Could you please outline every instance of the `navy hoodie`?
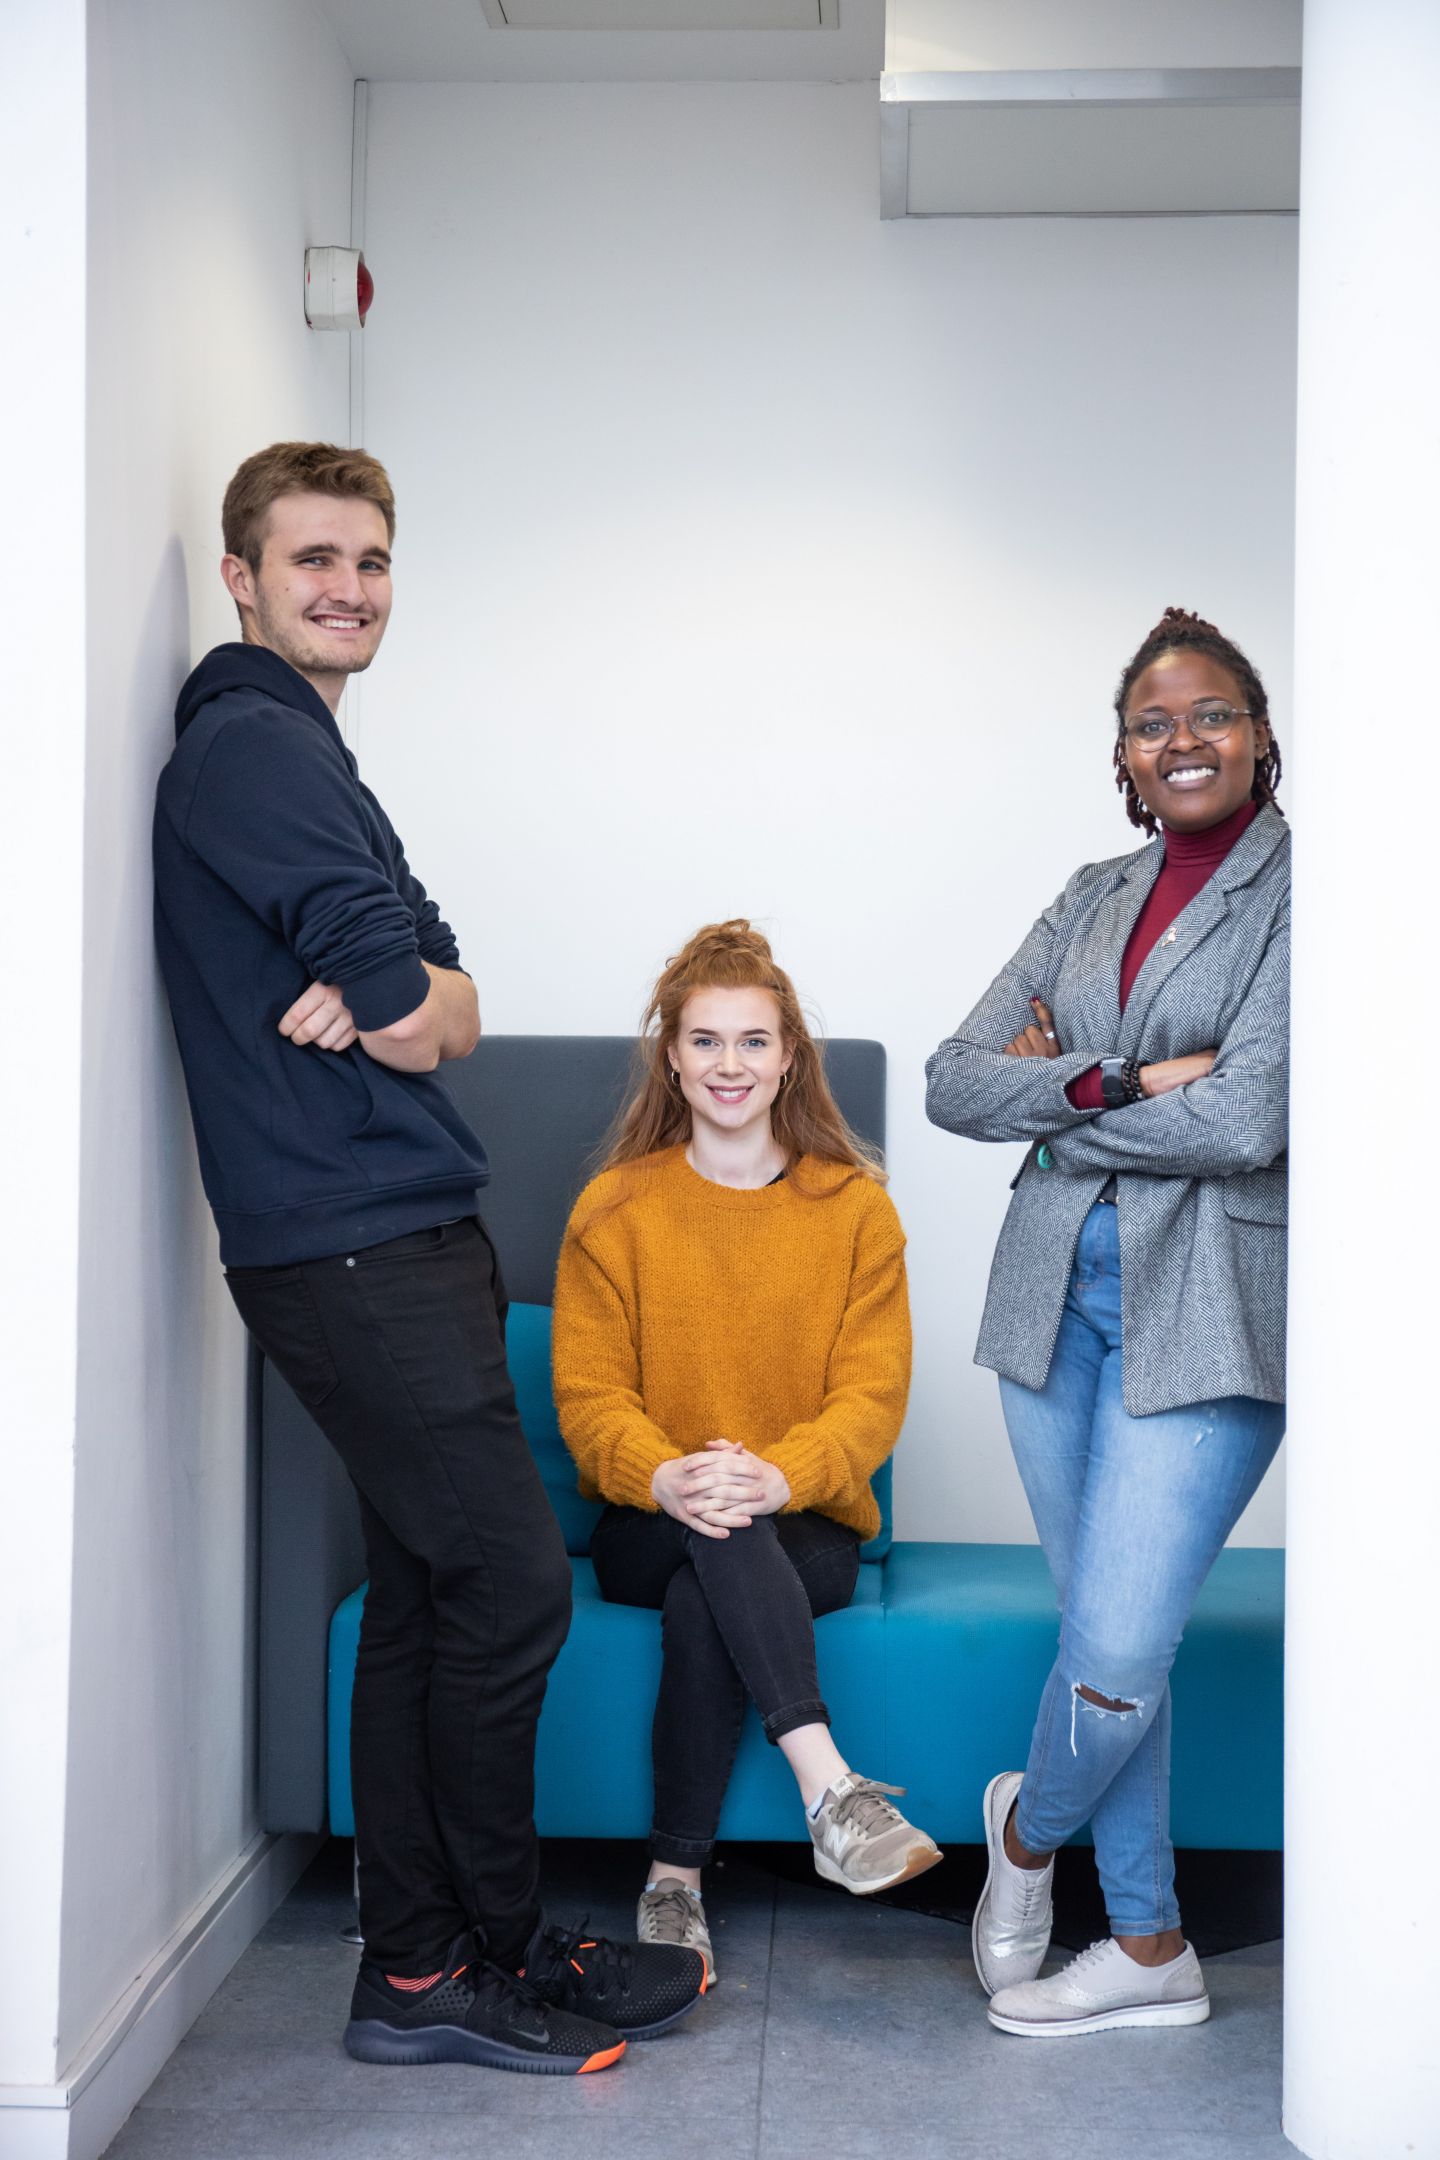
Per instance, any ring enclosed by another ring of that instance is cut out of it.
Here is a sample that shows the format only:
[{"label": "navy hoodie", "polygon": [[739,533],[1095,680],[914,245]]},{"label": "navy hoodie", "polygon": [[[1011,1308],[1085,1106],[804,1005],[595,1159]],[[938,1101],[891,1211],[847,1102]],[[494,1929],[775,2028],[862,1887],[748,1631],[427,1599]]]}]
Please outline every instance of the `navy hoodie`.
[{"label": "navy hoodie", "polygon": [[222,1262],[237,1266],[289,1264],[374,1244],[473,1211],[487,1172],[484,1151],[435,1076],[399,1073],[369,1057],[358,1043],[339,1053],[294,1044],[278,1032],[278,1021],[311,982],[339,985],[359,1031],[382,1030],[418,1008],[430,989],[423,963],[459,967],[455,936],[410,870],[387,815],[364,784],[324,700],[287,662],[263,648],[227,643],[209,653],[183,685],[176,711],[177,746],[159,779],[154,830],[157,943],[192,1108],[204,1186],[219,1228]]}]

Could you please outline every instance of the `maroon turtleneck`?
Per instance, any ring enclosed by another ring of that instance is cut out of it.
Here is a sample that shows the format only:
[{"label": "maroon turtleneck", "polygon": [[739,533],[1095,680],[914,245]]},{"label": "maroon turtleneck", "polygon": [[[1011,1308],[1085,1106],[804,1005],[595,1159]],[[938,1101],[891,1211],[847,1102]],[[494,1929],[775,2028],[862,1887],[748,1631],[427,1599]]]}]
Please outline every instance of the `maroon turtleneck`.
[{"label": "maroon turtleneck", "polygon": [[[1217,825],[1192,833],[1164,830],[1165,860],[1128,940],[1122,960],[1120,979],[1120,1009],[1123,1013],[1143,963],[1164,932],[1205,885],[1257,814],[1258,805],[1250,799]],[[1076,1109],[1090,1111],[1103,1109],[1099,1065],[1089,1068],[1066,1088],[1067,1097]]]}]

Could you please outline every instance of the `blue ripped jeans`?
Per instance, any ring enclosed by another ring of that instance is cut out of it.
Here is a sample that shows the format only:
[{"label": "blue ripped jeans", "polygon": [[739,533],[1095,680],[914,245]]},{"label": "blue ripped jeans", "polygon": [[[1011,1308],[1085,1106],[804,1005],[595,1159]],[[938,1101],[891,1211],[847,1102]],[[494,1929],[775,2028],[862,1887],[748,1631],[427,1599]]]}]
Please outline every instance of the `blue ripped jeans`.
[{"label": "blue ripped jeans", "polygon": [[[1082,1227],[1050,1373],[1041,1391],[1000,1380],[1007,1431],[1061,1604],[1060,1647],[1041,1700],[1015,1817],[1018,1839],[1033,1853],[1052,1852],[1089,1821],[1112,1932],[1127,1935],[1155,1934],[1179,1926],[1169,1825],[1170,1667],[1199,1588],[1278,1448],[1284,1429],[1284,1406],[1238,1396],[1139,1418],[1125,1412],[1121,1384],[1121,1293],[1117,1208],[1097,1202]],[[1082,1686],[1125,1709],[1098,1708],[1077,1692]]]}]

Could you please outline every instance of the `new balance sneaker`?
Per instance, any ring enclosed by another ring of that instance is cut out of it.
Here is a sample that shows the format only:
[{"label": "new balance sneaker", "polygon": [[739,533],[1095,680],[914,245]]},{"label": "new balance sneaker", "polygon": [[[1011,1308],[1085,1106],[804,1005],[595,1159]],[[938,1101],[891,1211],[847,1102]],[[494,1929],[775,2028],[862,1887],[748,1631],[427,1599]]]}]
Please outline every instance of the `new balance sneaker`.
[{"label": "new balance sneaker", "polygon": [[649,2039],[668,2029],[691,2010],[707,1988],[707,1962],[698,1948],[670,1944],[617,1942],[601,1937],[583,1937],[583,1928],[568,1930],[546,1924],[542,1919],[530,1941],[521,1972],[527,1986],[554,2009],[601,2020],[626,2039]]},{"label": "new balance sneaker", "polygon": [[1004,1830],[1023,1778],[1020,1772],[1002,1773],[991,1780],[984,1793],[983,1812],[989,1861],[988,1873],[972,1920],[972,1949],[976,1970],[986,1995],[1037,1977],[1049,1946],[1053,1920],[1053,1856],[1043,1869],[1023,1870],[1010,1861],[1004,1850]]},{"label": "new balance sneaker", "polygon": [[474,1935],[461,1934],[440,1970],[419,1979],[386,1975],[378,1965],[362,1958],[343,2042],[350,2055],[364,2062],[394,2065],[462,2062],[538,2074],[582,2074],[607,2068],[624,2056],[626,2042],[611,2027],[544,2002],[533,1988],[482,1959]]},{"label": "new balance sneaker", "polygon": [[807,1814],[817,1873],[858,1895],[871,1895],[926,1871],[943,1857],[932,1839],[905,1820],[888,1795],[902,1796],[905,1789],[854,1776],[847,1772],[826,1790],[816,1814]]},{"label": "new balance sneaker", "polygon": [[677,1945],[697,1950],[705,1961],[707,1991],[715,1986],[717,1978],[713,1947],[700,1894],[676,1878],[661,1877],[644,1889],[637,1904],[637,1935],[640,1943]]},{"label": "new balance sneaker", "polygon": [[993,1996],[988,2011],[990,2022],[1001,2031],[1025,2036],[1050,2037],[1101,2031],[1121,2026],[1182,2026],[1206,2021],[1211,2011],[1200,1963],[1188,1942],[1179,1957],[1155,1968],[1140,1966],[1113,1939],[1095,1943],[1055,1975],[1006,1987]]}]

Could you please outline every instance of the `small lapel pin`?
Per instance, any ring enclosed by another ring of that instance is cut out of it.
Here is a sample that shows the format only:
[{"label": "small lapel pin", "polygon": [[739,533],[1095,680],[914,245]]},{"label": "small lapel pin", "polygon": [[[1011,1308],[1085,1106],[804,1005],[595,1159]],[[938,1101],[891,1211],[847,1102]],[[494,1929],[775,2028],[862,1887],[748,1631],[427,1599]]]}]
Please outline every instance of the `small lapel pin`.
[{"label": "small lapel pin", "polygon": [[1176,940],[1176,930],[1172,927],[1166,934],[1161,942],[1165,945],[1173,944]]}]

